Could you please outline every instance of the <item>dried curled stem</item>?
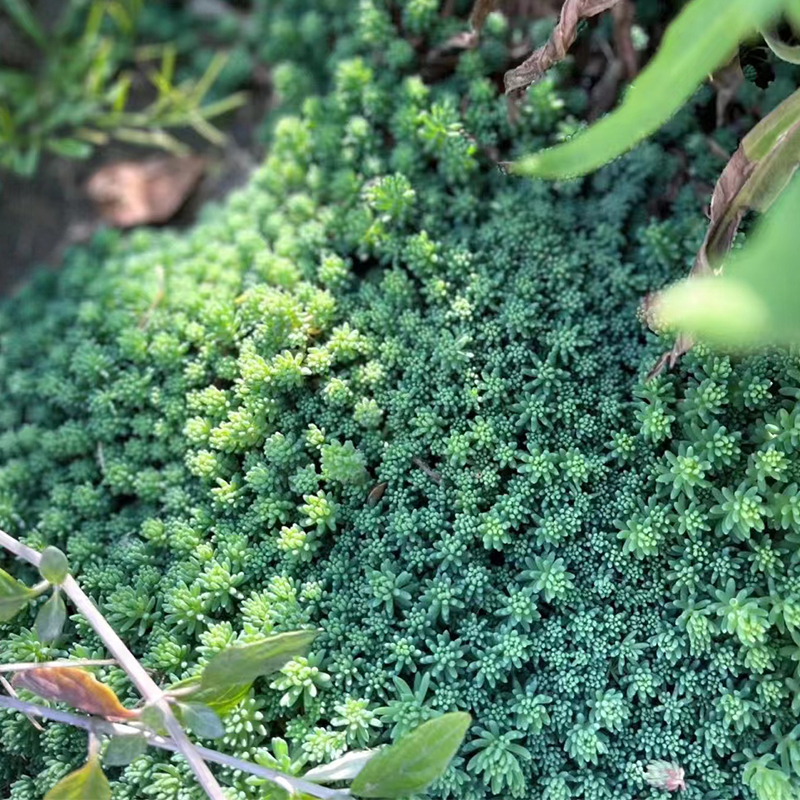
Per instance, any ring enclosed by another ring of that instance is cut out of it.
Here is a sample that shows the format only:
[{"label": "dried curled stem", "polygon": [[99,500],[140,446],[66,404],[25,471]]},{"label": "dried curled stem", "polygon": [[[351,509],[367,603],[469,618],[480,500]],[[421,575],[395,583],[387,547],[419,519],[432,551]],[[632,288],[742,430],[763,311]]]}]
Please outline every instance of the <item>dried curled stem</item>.
[{"label": "dried curled stem", "polygon": [[559,21],[546,44],[534,52],[519,66],[505,73],[504,80],[506,95],[520,92],[538,80],[555,64],[563,59],[576,38],[578,26],[581,20],[595,16],[613,7],[620,0],[565,0],[560,15]]}]

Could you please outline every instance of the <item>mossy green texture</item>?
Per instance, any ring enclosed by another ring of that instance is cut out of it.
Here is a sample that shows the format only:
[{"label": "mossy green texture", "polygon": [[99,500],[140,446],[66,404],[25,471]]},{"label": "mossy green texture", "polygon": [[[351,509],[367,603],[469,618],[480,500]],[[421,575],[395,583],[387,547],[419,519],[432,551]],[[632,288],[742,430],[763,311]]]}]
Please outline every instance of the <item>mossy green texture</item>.
[{"label": "mossy green texture", "polygon": [[[689,189],[679,195],[664,222],[652,215],[677,166],[659,145],[647,145],[584,181],[550,185],[510,178],[496,168],[472,137],[507,154],[551,141],[569,109],[546,82],[531,92],[515,128],[486,78],[504,44],[491,38],[444,82],[425,86],[395,26],[426,27],[431,3],[410,1],[400,23],[372,0],[364,0],[329,66],[331,93],[304,99],[300,113],[277,121],[270,154],[251,182],[189,232],[101,233],[89,248],[72,250],[62,271],[36,280],[0,313],[0,526],[38,547],[61,546],[82,583],[147,667],[164,683],[191,675],[224,645],[309,625],[324,629],[310,653],[261,684],[227,717],[222,749],[294,773],[352,749],[388,742],[445,710],[468,710],[476,721],[458,758],[428,794],[438,799],[638,800],[665,796],[645,783],[644,768],[657,759],[683,768],[689,800],[789,799],[800,784],[797,663],[800,659],[800,362],[786,353],[729,358],[696,347],[674,372],[645,385],[641,379],[663,346],[647,335],[634,314],[642,294],[681,274],[705,227]],[[0,726],[0,791],[14,800],[36,798],[85,757],[85,734],[53,725],[41,735],[20,715],[3,714]],[[112,775],[115,800],[201,798],[182,762],[152,752]],[[101,643],[77,616],[60,646],[46,648],[34,638],[32,609],[0,627],[3,661],[103,654]],[[256,780],[221,772],[234,798],[286,797]],[[104,679],[130,701],[121,670],[105,669]]]}]

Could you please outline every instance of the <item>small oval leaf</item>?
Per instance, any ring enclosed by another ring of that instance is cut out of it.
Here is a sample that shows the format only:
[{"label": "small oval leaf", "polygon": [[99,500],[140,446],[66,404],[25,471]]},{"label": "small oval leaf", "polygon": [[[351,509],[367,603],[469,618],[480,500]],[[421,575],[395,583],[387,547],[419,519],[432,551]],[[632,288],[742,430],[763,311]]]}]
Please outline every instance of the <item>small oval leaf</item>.
[{"label": "small oval leaf", "polygon": [[225,733],[225,728],[218,714],[208,706],[201,703],[185,703],[178,706],[183,722],[189,730],[199,737],[205,739],[214,739],[221,738]]},{"label": "small oval leaf", "polygon": [[252,643],[230,647],[214,655],[201,674],[201,688],[206,689],[230,686],[237,684],[251,683],[258,677],[276,672],[295,656],[305,654],[308,648],[318,634],[319,630],[305,630],[280,634]]},{"label": "small oval leaf", "polygon": [[52,595],[40,609],[37,615],[34,626],[37,636],[41,642],[47,644],[55,641],[61,636],[67,617],[67,609],[60,592],[56,589]]},{"label": "small oval leaf", "polygon": [[111,737],[103,756],[103,763],[108,766],[126,766],[145,753],[147,749],[147,741],[145,736],[141,734],[131,734],[127,735],[116,735]]},{"label": "small oval leaf", "polygon": [[69,566],[68,561],[64,553],[59,549],[53,546],[48,546],[42,551],[39,567],[39,571],[42,577],[52,584],[57,585],[61,584],[69,574]]},{"label": "small oval leaf", "polygon": [[86,713],[102,717],[111,721],[119,721],[139,717],[138,712],[123,707],[113,690],[101,683],[90,673],[82,669],[71,667],[42,667],[17,673],[11,681],[13,686],[26,689],[45,699],[63,702]]},{"label": "small oval leaf", "polygon": [[352,794],[367,798],[398,798],[422,791],[444,772],[461,744],[471,721],[470,715],[463,712],[451,712],[426,722],[391,746],[382,750],[370,759],[349,787]]},{"label": "small oval leaf", "polygon": [[139,716],[139,721],[144,725],[155,733],[162,736],[168,734],[163,713],[157,706],[150,705],[143,708]]},{"label": "small oval leaf", "polygon": [[100,766],[98,757],[94,756],[82,767],[68,775],[60,781],[45,795],[44,800],[111,800],[111,791],[109,783]]},{"label": "small oval leaf", "polygon": [[14,578],[0,568],[0,622],[10,621],[36,594],[35,592]]}]

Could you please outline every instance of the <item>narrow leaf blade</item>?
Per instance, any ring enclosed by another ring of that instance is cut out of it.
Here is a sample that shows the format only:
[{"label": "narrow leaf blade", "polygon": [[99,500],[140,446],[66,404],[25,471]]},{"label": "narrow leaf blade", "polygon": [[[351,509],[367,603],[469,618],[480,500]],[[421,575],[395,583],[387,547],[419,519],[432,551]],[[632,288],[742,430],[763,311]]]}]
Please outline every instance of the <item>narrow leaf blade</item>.
[{"label": "narrow leaf blade", "polygon": [[251,644],[233,646],[216,654],[205,667],[201,677],[201,689],[224,687],[253,682],[257,678],[277,671],[296,655],[303,655],[320,631],[316,630],[283,633]]},{"label": "narrow leaf blade", "polygon": [[110,786],[101,768],[97,757],[92,757],[84,766],[68,775],[56,784],[45,796],[44,800],[110,800],[111,796]]},{"label": "narrow leaf blade", "polygon": [[460,746],[471,722],[470,714],[462,712],[452,712],[425,722],[411,733],[377,754],[364,767],[350,786],[352,794],[367,798],[397,798],[412,794],[423,790],[443,773]]},{"label": "narrow leaf blade", "polygon": [[103,684],[87,671],[72,667],[43,667],[17,673],[11,682],[15,687],[24,688],[46,699],[65,703],[86,713],[102,717],[112,721],[126,720],[137,717],[138,713],[122,705],[113,690]]},{"label": "narrow leaf blade", "polygon": [[547,178],[564,178],[587,174],[630,149],[655,131],[681,107],[708,75],[729,61],[740,41],[775,17],[782,5],[782,0],[691,0],[667,30],[657,53],[629,90],[627,97],[621,106],[585,131],[566,143],[523,158],[513,169],[521,174]]}]

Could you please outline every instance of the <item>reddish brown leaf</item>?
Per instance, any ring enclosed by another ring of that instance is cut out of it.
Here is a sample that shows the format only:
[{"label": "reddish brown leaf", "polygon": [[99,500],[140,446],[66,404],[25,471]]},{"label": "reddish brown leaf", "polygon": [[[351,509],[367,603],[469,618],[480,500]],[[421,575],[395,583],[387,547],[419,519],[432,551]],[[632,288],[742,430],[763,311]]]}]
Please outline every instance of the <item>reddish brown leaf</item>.
[{"label": "reddish brown leaf", "polygon": [[522,64],[506,73],[504,77],[505,91],[509,94],[521,91],[542,77],[549,68],[563,59],[576,38],[578,25],[581,20],[595,16],[609,9],[620,0],[565,0],[558,23],[546,44],[537,50]]},{"label": "reddish brown leaf", "polygon": [[77,709],[89,714],[102,717],[110,721],[121,721],[138,717],[138,712],[125,708],[120,702],[113,690],[101,683],[90,673],[84,670],[72,667],[43,667],[17,673],[12,680],[13,687],[26,689],[45,699],[63,702]]},{"label": "reddish brown leaf", "polygon": [[91,199],[98,204],[101,214],[109,224],[119,227],[126,227],[166,222],[177,212],[194,189],[202,176],[206,166],[205,159],[193,156],[161,156],[138,162],[122,161],[102,167],[88,181],[86,189]]}]

